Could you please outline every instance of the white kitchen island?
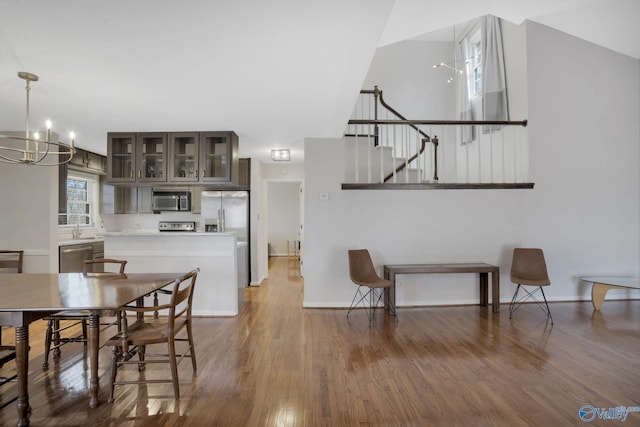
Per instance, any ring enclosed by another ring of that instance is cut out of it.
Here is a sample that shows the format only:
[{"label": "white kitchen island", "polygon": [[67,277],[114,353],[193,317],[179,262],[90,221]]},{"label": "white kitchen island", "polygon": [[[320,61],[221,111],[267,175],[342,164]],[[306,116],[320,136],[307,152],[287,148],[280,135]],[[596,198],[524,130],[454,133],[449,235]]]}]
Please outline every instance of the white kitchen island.
[{"label": "white kitchen island", "polygon": [[243,302],[246,283],[241,279],[246,276],[245,266],[242,262],[246,249],[246,242],[237,242],[236,236],[231,233],[126,231],[122,232],[107,232],[104,237],[105,249],[105,258],[127,259],[126,273],[151,272],[185,273],[195,268],[200,268],[194,292],[193,314],[200,316],[235,316]]}]

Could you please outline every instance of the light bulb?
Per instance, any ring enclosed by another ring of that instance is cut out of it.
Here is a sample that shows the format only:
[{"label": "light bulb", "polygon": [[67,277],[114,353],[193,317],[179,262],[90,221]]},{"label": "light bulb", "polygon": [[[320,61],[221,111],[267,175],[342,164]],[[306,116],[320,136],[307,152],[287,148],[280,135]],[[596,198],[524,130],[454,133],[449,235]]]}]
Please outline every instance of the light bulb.
[{"label": "light bulb", "polygon": [[46,128],[49,129],[53,128],[52,127],[52,122],[50,120],[46,120],[45,125],[46,123]]}]

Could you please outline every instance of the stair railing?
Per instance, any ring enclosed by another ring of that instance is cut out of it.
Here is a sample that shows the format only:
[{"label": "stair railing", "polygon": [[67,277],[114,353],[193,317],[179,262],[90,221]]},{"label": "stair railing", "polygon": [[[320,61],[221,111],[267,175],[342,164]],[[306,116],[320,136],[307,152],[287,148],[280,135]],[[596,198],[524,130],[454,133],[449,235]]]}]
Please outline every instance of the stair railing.
[{"label": "stair railing", "polygon": [[[385,102],[382,91],[376,85],[373,90],[363,90],[359,93],[366,96],[367,101],[357,103],[344,136],[355,138],[355,183],[360,182],[360,141],[364,140],[367,146],[391,148],[393,159],[403,159],[385,167],[383,150],[379,150],[380,156],[378,165],[374,164],[370,148],[366,151],[367,182],[372,183],[372,169],[379,166],[379,183],[402,182],[402,178],[398,179],[399,173],[403,173],[405,183],[409,181],[410,170],[415,170],[422,180],[433,183],[438,183],[438,148],[440,141],[437,135],[432,136],[423,131],[419,126],[439,126],[443,129],[459,128],[478,126],[489,131],[485,133],[491,134],[497,129],[509,126],[527,126],[527,121],[470,121],[448,120],[409,120]],[[385,119],[379,119],[379,105],[384,108]],[[432,171],[427,180],[423,174],[428,170]],[[425,154],[428,142],[432,150]],[[469,174],[467,170],[467,183]],[[391,169],[390,173],[384,172]]]},{"label": "stair railing", "polygon": [[[363,136],[369,140],[372,140],[374,146],[379,146],[380,141],[380,123],[375,123],[379,118],[379,114],[378,103],[384,108],[388,119],[389,112],[396,120],[407,121],[405,117],[392,107],[386,103],[383,97],[383,91],[378,88],[378,86],[374,86],[374,90],[361,90],[360,95],[373,95],[373,104],[368,105],[369,115],[368,120],[364,118],[364,108],[360,109],[361,119],[353,119],[348,122],[349,125],[356,125],[354,133],[345,132],[345,136],[355,137],[357,139]],[[415,138],[419,138],[419,142],[414,153],[406,156],[408,147],[404,147],[404,154],[405,162],[394,168],[392,172],[382,178],[381,182],[387,182],[391,180],[396,181],[396,174],[403,170],[407,170],[409,167],[425,150],[427,143],[431,142],[433,147],[434,172],[433,177],[434,181],[438,182],[437,165],[437,153],[438,141],[437,137],[432,138],[414,124],[405,123],[417,133]],[[361,133],[357,125],[367,125],[367,133]],[[358,116],[358,104],[353,115]],[[360,157],[356,155],[356,163]],[[369,176],[369,183],[372,178]],[[369,126],[373,125],[373,129]],[[381,163],[381,171],[383,170]]]}]

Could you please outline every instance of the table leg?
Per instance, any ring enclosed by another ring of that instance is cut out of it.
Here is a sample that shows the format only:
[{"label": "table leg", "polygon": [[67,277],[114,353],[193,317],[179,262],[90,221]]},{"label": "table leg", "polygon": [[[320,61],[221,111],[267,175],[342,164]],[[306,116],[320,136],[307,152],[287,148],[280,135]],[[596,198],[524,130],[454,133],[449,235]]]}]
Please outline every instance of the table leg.
[{"label": "table leg", "polygon": [[395,307],[396,309],[396,287],[395,274],[391,274],[385,273],[385,279],[389,280],[393,282],[393,286],[388,288],[384,288],[384,305],[385,309],[389,310],[390,315],[396,315]]},{"label": "table leg", "polygon": [[500,309],[500,275],[499,270],[491,273],[492,275],[492,311],[495,313],[499,313]]},{"label": "table leg", "polygon": [[99,388],[98,365],[99,335],[99,314],[92,313],[89,318],[89,329],[88,333],[89,337],[89,348],[90,370],[90,400],[89,405],[92,409],[98,406],[98,394]]},{"label": "table leg", "polygon": [[488,306],[488,273],[482,272],[479,273],[480,285],[480,305],[485,307]]},{"label": "table leg", "polygon": [[605,298],[607,292],[611,289],[626,289],[623,287],[598,283],[593,283],[592,288],[592,303],[595,310],[600,310]]},{"label": "table leg", "polygon": [[18,426],[29,426],[29,417],[31,410],[29,403],[28,388],[28,360],[29,338],[29,333],[28,326],[19,326],[15,328],[16,363],[18,386],[17,394]]}]

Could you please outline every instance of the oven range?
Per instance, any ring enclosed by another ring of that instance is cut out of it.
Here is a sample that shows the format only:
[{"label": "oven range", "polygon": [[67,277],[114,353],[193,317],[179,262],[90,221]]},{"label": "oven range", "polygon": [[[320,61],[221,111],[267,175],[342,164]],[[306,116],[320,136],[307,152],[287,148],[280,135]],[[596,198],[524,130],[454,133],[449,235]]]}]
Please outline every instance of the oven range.
[{"label": "oven range", "polygon": [[158,230],[162,232],[169,232],[173,231],[182,232],[196,232],[195,221],[160,221],[158,225]]}]

